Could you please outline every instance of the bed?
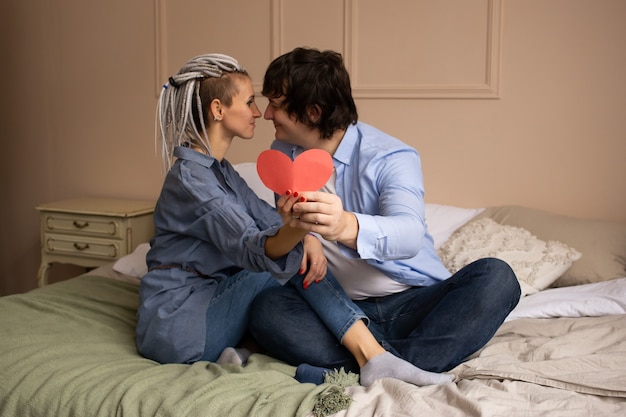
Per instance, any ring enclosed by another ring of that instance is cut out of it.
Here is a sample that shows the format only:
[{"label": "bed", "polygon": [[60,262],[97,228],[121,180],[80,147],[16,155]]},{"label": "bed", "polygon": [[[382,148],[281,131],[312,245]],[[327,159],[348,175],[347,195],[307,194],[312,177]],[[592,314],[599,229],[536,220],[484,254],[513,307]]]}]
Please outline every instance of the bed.
[{"label": "bed", "polygon": [[[246,366],[228,365],[200,362],[190,365],[161,365],[138,355],[134,342],[134,332],[138,284],[145,269],[146,242],[124,258],[71,279],[25,293],[0,298],[0,416],[179,416],[328,416],[338,417],[389,416],[591,416],[626,415],[626,225],[602,221],[578,219],[519,206],[466,208],[427,203],[426,220],[442,259],[451,270],[479,256],[498,256],[510,262],[518,274],[525,295],[488,345],[451,371],[457,379],[448,385],[419,387],[391,379],[382,379],[367,388],[358,385],[354,376],[340,372],[322,385],[300,384],[293,378],[296,368],[261,354],[254,354]],[[271,193],[259,182],[253,163],[239,164],[236,168],[261,197],[272,200]]]}]

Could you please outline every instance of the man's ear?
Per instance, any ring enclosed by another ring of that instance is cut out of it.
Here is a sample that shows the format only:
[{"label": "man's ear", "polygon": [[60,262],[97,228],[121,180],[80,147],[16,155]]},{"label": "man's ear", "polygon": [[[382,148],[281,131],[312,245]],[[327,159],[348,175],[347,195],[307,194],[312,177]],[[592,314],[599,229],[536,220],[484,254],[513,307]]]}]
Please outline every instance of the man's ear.
[{"label": "man's ear", "polygon": [[313,124],[317,125],[321,119],[322,113],[321,107],[319,105],[315,104],[316,105],[309,105],[307,108],[307,116],[310,122]]}]

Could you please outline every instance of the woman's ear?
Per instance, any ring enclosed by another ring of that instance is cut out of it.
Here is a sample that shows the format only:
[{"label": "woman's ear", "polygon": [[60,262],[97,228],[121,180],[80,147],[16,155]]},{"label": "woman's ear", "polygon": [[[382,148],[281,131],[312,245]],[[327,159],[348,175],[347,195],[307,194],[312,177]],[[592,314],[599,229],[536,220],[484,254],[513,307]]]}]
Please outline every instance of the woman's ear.
[{"label": "woman's ear", "polygon": [[214,99],[210,104],[209,109],[210,113],[209,115],[212,119],[214,121],[221,121],[223,117],[222,105],[220,100],[218,99]]},{"label": "woman's ear", "polygon": [[312,124],[318,124],[320,120],[322,115],[322,111],[320,106],[316,104],[314,105],[309,105],[306,112],[309,120]]}]

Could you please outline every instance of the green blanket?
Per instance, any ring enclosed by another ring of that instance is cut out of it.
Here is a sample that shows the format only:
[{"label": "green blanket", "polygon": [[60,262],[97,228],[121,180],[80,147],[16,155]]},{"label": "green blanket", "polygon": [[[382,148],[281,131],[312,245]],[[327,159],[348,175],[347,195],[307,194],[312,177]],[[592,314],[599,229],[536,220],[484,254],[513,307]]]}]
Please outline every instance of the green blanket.
[{"label": "green blanket", "polygon": [[324,384],[319,386],[298,383],[293,377],[295,368],[263,355],[253,355],[246,367],[200,362],[190,365],[162,365],[142,357],[136,351],[134,338],[135,320],[138,298],[136,286],[102,277],[84,275],[79,277],[22,294],[0,298],[0,416],[94,416],[174,416],[178,417],[191,416],[301,416],[311,413],[319,398],[338,389],[338,385]]}]

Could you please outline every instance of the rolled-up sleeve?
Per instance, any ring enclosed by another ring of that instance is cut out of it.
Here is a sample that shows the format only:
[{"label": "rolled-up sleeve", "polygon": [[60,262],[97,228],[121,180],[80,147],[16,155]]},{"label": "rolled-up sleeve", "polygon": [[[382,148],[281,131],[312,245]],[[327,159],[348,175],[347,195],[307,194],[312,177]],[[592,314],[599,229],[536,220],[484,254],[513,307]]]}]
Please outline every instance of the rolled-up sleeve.
[{"label": "rolled-up sleeve", "polygon": [[[425,230],[423,194],[423,183],[419,156],[416,152],[406,151],[399,151],[385,157],[385,159],[372,164],[360,176],[368,176],[373,178],[366,189],[361,189],[363,203],[356,202],[348,203],[346,209],[354,212],[359,224],[359,230],[357,238],[357,251],[360,258],[382,261],[413,258],[421,248]],[[350,206],[358,204],[371,204],[364,210],[352,210]]]},{"label": "rolled-up sleeve", "polygon": [[268,236],[274,236],[278,231],[281,224],[276,224],[268,229],[260,230],[255,221],[249,214],[239,206],[224,202],[212,208],[203,218],[203,229],[207,230],[212,242],[224,256],[228,258],[236,265],[250,271],[268,271],[283,284],[298,271],[303,253],[303,246],[299,244],[285,256],[274,260],[265,255],[265,242]]},{"label": "rolled-up sleeve", "polygon": [[284,283],[298,272],[303,254],[302,244],[298,244],[291,252],[275,261],[265,255],[265,241],[268,236],[275,235],[282,224],[282,220],[274,208],[256,196],[228,162],[221,165],[215,164],[209,159],[189,150],[177,148],[179,160],[168,173],[155,213],[155,224],[157,231],[154,242],[162,241],[155,251],[154,259],[159,259],[159,264],[187,265],[208,277],[219,279],[228,271],[237,268],[257,272],[268,271],[280,282]]}]

